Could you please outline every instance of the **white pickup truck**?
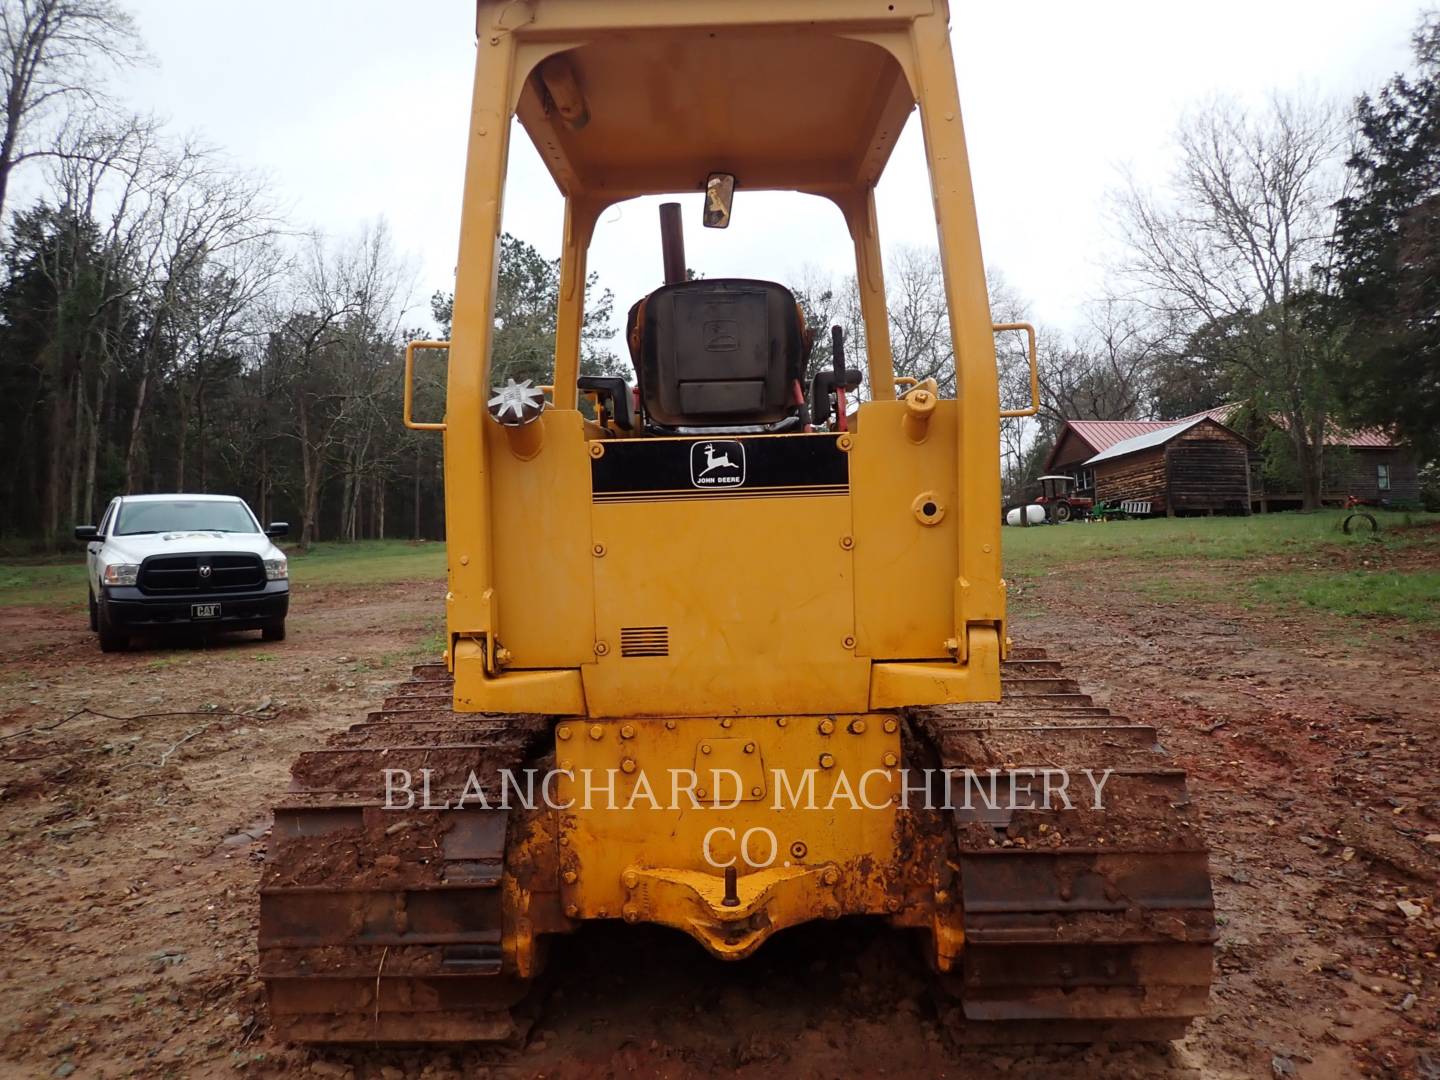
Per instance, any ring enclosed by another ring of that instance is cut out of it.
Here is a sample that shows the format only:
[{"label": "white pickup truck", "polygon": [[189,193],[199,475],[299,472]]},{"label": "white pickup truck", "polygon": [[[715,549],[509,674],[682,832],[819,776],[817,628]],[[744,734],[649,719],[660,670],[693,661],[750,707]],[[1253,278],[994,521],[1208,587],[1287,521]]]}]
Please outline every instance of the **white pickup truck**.
[{"label": "white pickup truck", "polygon": [[289,596],[287,557],[270,540],[286,534],[289,525],[276,522],[263,529],[246,503],[238,497],[213,495],[125,495],[112,500],[97,526],[76,526],[75,538],[87,543],[90,626],[98,634],[102,652],[124,651],[131,636],[184,628],[209,631],[259,629],[266,641],[284,640]]}]

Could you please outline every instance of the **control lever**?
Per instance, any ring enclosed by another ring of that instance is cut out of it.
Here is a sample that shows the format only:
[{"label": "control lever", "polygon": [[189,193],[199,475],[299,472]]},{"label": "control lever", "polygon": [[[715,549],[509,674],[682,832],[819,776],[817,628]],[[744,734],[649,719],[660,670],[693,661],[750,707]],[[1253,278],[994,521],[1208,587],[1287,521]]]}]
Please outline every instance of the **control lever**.
[{"label": "control lever", "polygon": [[844,332],[842,327],[835,325],[832,329],[832,369],[818,371],[813,379],[811,400],[812,424],[817,428],[827,423],[830,415],[830,394],[835,396],[838,421],[837,431],[848,431],[848,419],[846,409],[846,391],[857,391],[863,380],[863,371],[845,368]]}]

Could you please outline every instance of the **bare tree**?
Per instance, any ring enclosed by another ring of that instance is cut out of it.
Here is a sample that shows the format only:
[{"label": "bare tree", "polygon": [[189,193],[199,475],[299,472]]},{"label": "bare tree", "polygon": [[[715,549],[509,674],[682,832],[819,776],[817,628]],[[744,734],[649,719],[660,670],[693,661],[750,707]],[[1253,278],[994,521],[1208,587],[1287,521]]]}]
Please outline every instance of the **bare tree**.
[{"label": "bare tree", "polygon": [[342,267],[353,302],[339,359],[351,400],[341,446],[342,487],[340,537],[345,540],[363,539],[364,498],[379,501],[388,470],[394,466],[394,453],[387,436],[396,430],[399,351],[396,344],[402,336],[400,324],[410,271],[397,257],[385,221],[363,228],[352,245],[342,252]]},{"label": "bare tree", "polygon": [[353,539],[359,536],[363,495],[387,456],[380,453],[381,432],[394,421],[393,392],[398,383],[399,318],[406,271],[394,254],[387,227],[382,223],[365,228],[349,243],[333,246],[315,235],[299,267],[288,310],[271,336],[270,351],[283,389],[290,401],[301,466],[302,548],[307,549],[317,539],[321,491],[328,477],[338,468],[342,485],[340,538]]},{"label": "bare tree", "polygon": [[1041,413],[1058,424],[1069,419],[1121,420],[1143,418],[1149,411],[1155,369],[1173,352],[1176,330],[1170,317],[1130,300],[1109,295],[1087,306],[1087,326],[1069,341],[1044,350],[1041,374]]},{"label": "bare tree", "polygon": [[132,17],[111,0],[0,0],[0,91],[4,112],[0,120],[0,223],[3,223],[6,196],[12,171],[28,159],[56,154],[56,147],[42,143],[36,128],[78,98],[92,107],[97,101],[102,66],[133,63],[142,56]]},{"label": "bare tree", "polygon": [[[147,129],[127,120],[112,127],[106,118],[64,128],[52,144],[50,188],[55,202],[37,204],[30,213],[27,228],[38,227],[51,238],[34,246],[31,269],[44,280],[57,303],[32,305],[28,316],[42,326],[46,345],[35,358],[41,397],[48,405],[45,478],[42,497],[44,538],[52,545],[58,540],[63,509],[74,521],[83,507],[87,516],[92,513],[99,416],[104,407],[115,352],[123,332],[127,297],[133,292],[122,235],[126,229],[126,196]],[[98,204],[104,200],[116,208],[108,222],[96,218]]]},{"label": "bare tree", "polygon": [[[1031,451],[1038,440],[1045,440],[1049,433],[1043,418],[1010,417],[1000,419],[1000,436],[1002,493],[1007,503],[1017,497],[1029,479]],[[996,334],[996,358],[1001,408],[1019,408],[1029,403],[1031,392],[1029,375],[1028,344],[1023,335],[1013,332]],[[998,268],[987,268],[986,278],[992,324],[1029,322],[1028,305]],[[1042,357],[1048,350],[1048,340],[1042,332],[1037,351]]]},{"label": "bare tree", "polygon": [[865,360],[865,337],[857,285],[853,275],[837,277],[812,264],[805,264],[791,281],[791,288],[804,314],[807,328],[812,338],[812,346],[803,379],[804,390],[808,393],[816,374],[833,366],[832,327],[839,325],[843,330],[846,367],[864,372],[865,379],[859,392],[851,398],[864,398],[869,374]]},{"label": "bare tree", "polygon": [[[920,379],[933,378],[942,396],[953,396],[957,387],[955,359],[943,270],[938,250],[900,246],[887,261],[887,301],[895,374]],[[1008,493],[1025,484],[1033,445],[1047,434],[1044,424],[1023,418],[1007,418],[1001,422],[1002,484]],[[996,356],[1002,403],[1019,407],[1030,399],[1028,348],[1024,337],[1018,333],[996,336]],[[986,271],[991,321],[997,324],[1029,321],[1026,302],[998,270]],[[1042,334],[1042,347],[1049,344]]]},{"label": "bare tree", "polygon": [[191,454],[189,444],[192,427],[198,438],[197,484],[201,492],[209,491],[208,407],[213,385],[239,368],[248,346],[264,334],[257,318],[262,300],[278,282],[284,266],[282,250],[271,238],[261,235],[249,243],[226,248],[183,280],[175,293],[170,382],[177,396],[175,468],[175,491],[188,491]]},{"label": "bare tree", "polygon": [[100,259],[85,306],[75,313],[94,327],[94,354],[82,368],[77,389],[76,432],[81,436],[73,441],[77,465],[83,453],[83,480],[72,484],[70,502],[71,520],[94,518],[96,473],[100,436],[100,418],[107,406],[107,392],[125,346],[128,305],[139,291],[130,273],[131,259],[143,225],[132,212],[143,170],[158,136],[155,122],[141,117],[100,117],[64,128],[56,138],[51,185],[61,207],[75,222],[93,222]]},{"label": "bare tree", "polygon": [[893,252],[887,262],[886,281],[891,340],[895,374],[920,379],[934,378],[942,397],[954,396],[956,384],[955,361],[943,271],[938,250],[903,245]]},{"label": "bare tree", "polygon": [[1262,115],[1252,116],[1233,103],[1219,102],[1187,120],[1179,130],[1180,163],[1171,184],[1160,196],[1142,189],[1133,179],[1118,201],[1117,218],[1131,253],[1123,269],[1147,300],[1190,329],[1194,344],[1213,353],[1241,374],[1260,410],[1279,414],[1295,450],[1307,508],[1320,505],[1324,435],[1331,401],[1323,371],[1329,359],[1329,344],[1308,327],[1307,312],[1321,286],[1314,269],[1323,262],[1333,232],[1343,135],[1333,108],[1276,96]]},{"label": "bare tree", "polygon": [[281,230],[260,180],[235,170],[213,150],[190,140],[177,146],[159,149],[143,171],[137,212],[145,225],[137,254],[136,278],[144,285],[149,316],[140,348],[140,375],[132,408],[125,462],[125,488],[133,492],[139,483],[151,389],[167,356],[174,356],[175,319],[185,294],[197,277],[218,261],[236,258],[239,251],[272,240]]}]

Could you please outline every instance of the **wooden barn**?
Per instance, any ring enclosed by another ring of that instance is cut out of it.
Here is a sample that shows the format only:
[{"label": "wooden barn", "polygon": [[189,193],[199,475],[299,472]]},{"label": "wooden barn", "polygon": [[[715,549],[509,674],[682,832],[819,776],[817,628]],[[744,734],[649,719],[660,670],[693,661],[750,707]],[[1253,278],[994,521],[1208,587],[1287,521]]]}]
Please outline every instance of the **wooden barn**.
[{"label": "wooden barn", "polygon": [[[1352,496],[1370,504],[1415,504],[1420,500],[1419,465],[1413,452],[1379,429],[1348,431],[1330,423],[1326,428],[1321,499],[1323,504],[1340,505]],[[1298,508],[1303,500],[1297,480],[1267,479],[1259,454],[1252,458],[1251,496],[1252,508],[1261,512]],[[1286,428],[1282,417],[1251,418],[1249,426],[1240,429],[1257,444],[1262,443],[1268,430]],[[1239,426],[1241,406],[1233,402],[1201,414],[1224,424]]]},{"label": "wooden barn", "polygon": [[[1177,420],[1067,420],[1044,463],[1044,472],[1063,472],[1076,480],[1076,493],[1100,501],[1148,496],[1114,493],[1136,487],[1126,475],[1136,469],[1156,471],[1156,445],[1166,449],[1175,437],[1184,434],[1180,454],[1195,456],[1190,445],[1205,438],[1246,448],[1248,459],[1248,505],[1251,511],[1289,510],[1300,506],[1300,493],[1294,481],[1267,479],[1266,461],[1259,448],[1268,430],[1285,426],[1280,418],[1251,419],[1242,436],[1236,430],[1244,411],[1236,402]],[[1371,503],[1416,503],[1420,497],[1420,474],[1414,454],[1382,431],[1346,432],[1332,425],[1325,434],[1325,478],[1319,500],[1336,506],[1352,496]],[[1232,474],[1224,484],[1224,503],[1214,504],[1219,487],[1204,495],[1191,490],[1191,481],[1186,480],[1174,491],[1178,498],[1161,497],[1158,513],[1185,513],[1229,510],[1240,486]],[[1226,433],[1223,437],[1210,428],[1189,434],[1188,427],[1206,419]],[[1225,471],[1233,473],[1235,448],[1217,459]],[[1147,463],[1115,460],[1137,454]],[[1174,479],[1174,469],[1168,467],[1165,478]],[[1102,472],[1110,481],[1099,482]],[[1153,479],[1147,490],[1156,490]],[[1162,442],[1147,442],[1153,436]]]},{"label": "wooden barn", "polygon": [[1043,472],[1053,474],[1069,474],[1075,482],[1075,494],[1096,499],[1094,471],[1087,464],[1090,459],[1124,441],[1172,427],[1180,421],[1145,421],[1067,420],[1059,432],[1054,446],[1045,460]]},{"label": "wooden barn", "polygon": [[1080,493],[1089,495],[1099,502],[1136,502],[1149,505],[1150,514],[1249,513],[1251,506],[1250,475],[1251,443],[1210,416],[1200,416],[1182,422],[1068,421],[1046,463],[1047,472],[1065,472],[1076,478]]}]

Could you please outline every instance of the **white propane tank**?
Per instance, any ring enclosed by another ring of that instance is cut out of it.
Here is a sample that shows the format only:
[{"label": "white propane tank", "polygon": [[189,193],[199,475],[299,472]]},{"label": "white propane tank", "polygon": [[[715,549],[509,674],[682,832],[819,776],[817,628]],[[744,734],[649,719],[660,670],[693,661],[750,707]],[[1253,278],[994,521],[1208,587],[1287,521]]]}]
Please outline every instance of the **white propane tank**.
[{"label": "white propane tank", "polygon": [[[1023,507],[1023,511],[1027,516],[1029,524],[1034,525],[1042,524],[1046,519],[1044,507],[1034,504]],[[1008,526],[1020,526],[1022,522],[1021,518],[1022,508],[1015,507],[1008,512],[1005,521]]]}]

